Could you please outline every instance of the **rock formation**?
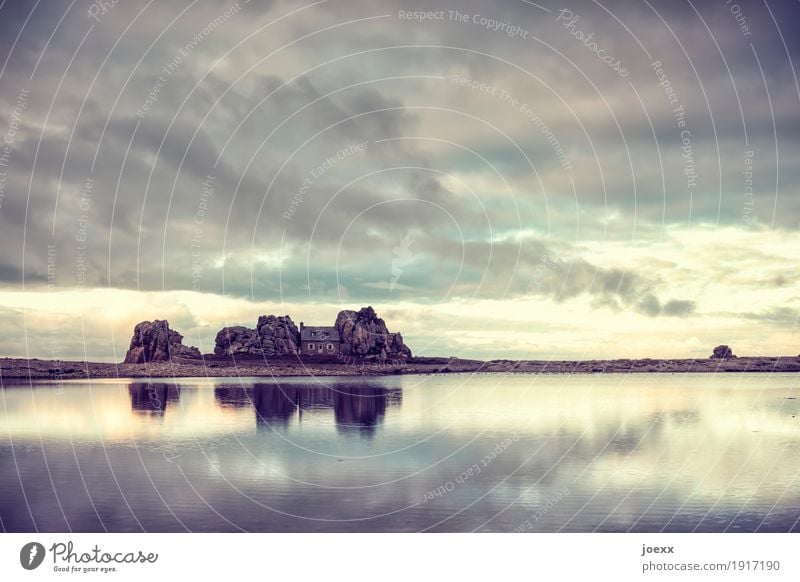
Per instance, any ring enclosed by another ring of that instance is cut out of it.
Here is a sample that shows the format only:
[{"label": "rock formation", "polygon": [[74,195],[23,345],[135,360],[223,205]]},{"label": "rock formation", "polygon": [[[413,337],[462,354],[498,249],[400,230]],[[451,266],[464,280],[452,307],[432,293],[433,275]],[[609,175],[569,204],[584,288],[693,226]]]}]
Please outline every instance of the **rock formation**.
[{"label": "rock formation", "polygon": [[403,342],[401,334],[389,332],[384,321],[378,317],[373,308],[369,306],[358,311],[344,310],[338,314],[335,325],[341,340],[341,354],[359,357],[366,357],[371,356],[383,359],[394,357],[411,357],[411,351]]},{"label": "rock formation", "polygon": [[299,350],[299,331],[290,316],[261,315],[258,320],[256,329],[251,329],[240,326],[226,327],[219,331],[216,337],[214,353],[218,355],[273,356],[296,355]]},{"label": "rock formation", "polygon": [[124,363],[131,364],[140,364],[149,362],[166,361],[173,357],[200,358],[201,354],[198,348],[183,346],[183,336],[178,332],[169,328],[169,322],[165,320],[156,320],[152,322],[144,321],[136,325]]},{"label": "rock formation", "polygon": [[198,347],[183,345],[184,336],[175,330],[170,330],[169,335],[169,352],[171,357],[192,358],[201,358],[202,355]]},{"label": "rock formation", "polygon": [[298,328],[289,315],[282,316],[268,315],[263,315],[258,318],[257,327],[258,335],[261,341],[263,352],[265,356],[281,355],[294,355],[298,353],[300,342],[300,333]]},{"label": "rock formation", "polygon": [[727,359],[736,358],[732,351],[730,347],[726,345],[720,345],[715,347],[711,356],[710,355],[711,359]]},{"label": "rock formation", "polygon": [[248,355],[257,356],[262,354],[260,343],[256,330],[246,328],[242,326],[233,326],[221,329],[216,335],[214,353],[217,355]]},{"label": "rock formation", "polygon": [[[225,327],[218,332],[215,339],[214,354],[220,356],[271,357],[295,355],[300,353],[300,332],[290,316],[263,315],[258,318],[256,329],[239,326]],[[358,311],[344,310],[338,314],[335,325],[341,339],[341,354],[358,358],[390,359],[411,357],[411,351],[404,343],[400,333],[393,333],[388,330],[384,321],[379,318],[372,307],[365,307]],[[136,325],[124,363],[141,363],[167,361],[174,357],[189,358],[201,358],[200,351],[195,347],[183,346],[183,336],[175,330],[170,330],[167,320],[143,321]]]}]

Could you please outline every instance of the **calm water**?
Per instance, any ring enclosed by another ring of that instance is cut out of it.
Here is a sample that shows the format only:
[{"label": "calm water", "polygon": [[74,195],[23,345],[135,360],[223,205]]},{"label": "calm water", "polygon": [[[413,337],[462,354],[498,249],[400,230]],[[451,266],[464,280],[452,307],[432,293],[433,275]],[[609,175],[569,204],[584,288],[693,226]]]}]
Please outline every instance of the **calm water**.
[{"label": "calm water", "polygon": [[147,383],[114,380],[88,383],[8,385],[0,393],[0,524],[5,531],[600,531],[798,531],[800,525],[800,375],[747,375],[471,376],[465,375],[270,381],[262,379],[183,380]]}]

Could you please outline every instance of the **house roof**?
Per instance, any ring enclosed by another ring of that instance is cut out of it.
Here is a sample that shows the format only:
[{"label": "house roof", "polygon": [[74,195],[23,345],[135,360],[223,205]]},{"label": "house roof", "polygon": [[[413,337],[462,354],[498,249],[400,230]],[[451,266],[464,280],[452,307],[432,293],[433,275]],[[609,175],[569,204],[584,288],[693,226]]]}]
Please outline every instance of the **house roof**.
[{"label": "house roof", "polygon": [[339,342],[340,338],[337,329],[332,326],[304,326],[301,330],[301,341],[326,341]]}]

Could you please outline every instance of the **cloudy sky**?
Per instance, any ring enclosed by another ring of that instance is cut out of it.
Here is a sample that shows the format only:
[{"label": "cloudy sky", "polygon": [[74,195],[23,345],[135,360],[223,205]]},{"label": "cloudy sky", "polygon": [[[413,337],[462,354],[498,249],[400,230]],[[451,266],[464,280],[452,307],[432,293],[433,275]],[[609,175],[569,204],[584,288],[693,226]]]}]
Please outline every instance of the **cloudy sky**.
[{"label": "cloudy sky", "polygon": [[416,354],[497,358],[706,357],[716,344],[729,343],[739,355],[797,355],[800,269],[800,88],[798,82],[800,4],[786,1],[501,1],[277,0],[64,2],[12,1],[0,6],[0,355],[122,360],[135,322],[166,317],[191,343],[211,352],[216,331],[224,325],[253,325],[259,313],[290,314],[298,322],[329,324],[340,309],[373,305],[392,330],[401,330]]}]

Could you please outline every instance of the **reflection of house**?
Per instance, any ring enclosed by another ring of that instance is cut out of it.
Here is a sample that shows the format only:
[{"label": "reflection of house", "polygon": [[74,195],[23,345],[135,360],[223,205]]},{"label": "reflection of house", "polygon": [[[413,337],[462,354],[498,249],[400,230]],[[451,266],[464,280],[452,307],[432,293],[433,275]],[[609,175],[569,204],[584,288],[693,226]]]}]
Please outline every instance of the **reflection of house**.
[{"label": "reflection of house", "polygon": [[315,355],[338,355],[340,352],[340,337],[336,328],[332,326],[305,326],[302,321],[300,324],[300,351],[302,355],[312,356]]},{"label": "reflection of house", "polygon": [[311,416],[325,416],[324,412],[332,409],[337,431],[344,432],[356,431],[368,436],[383,422],[388,406],[399,406],[402,401],[402,391],[398,388],[390,388],[368,384],[335,383],[331,385],[291,383],[278,384],[258,383],[248,388],[231,390],[221,387],[215,388],[215,398],[220,406],[251,407],[255,409],[257,425],[261,428],[278,429],[287,427],[293,417],[300,423],[307,411]]}]

